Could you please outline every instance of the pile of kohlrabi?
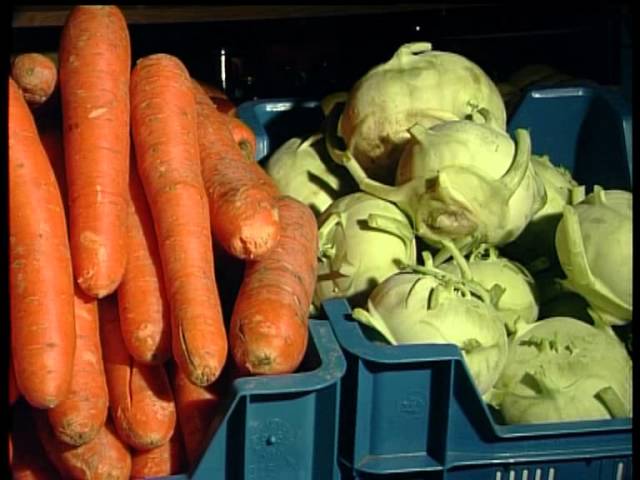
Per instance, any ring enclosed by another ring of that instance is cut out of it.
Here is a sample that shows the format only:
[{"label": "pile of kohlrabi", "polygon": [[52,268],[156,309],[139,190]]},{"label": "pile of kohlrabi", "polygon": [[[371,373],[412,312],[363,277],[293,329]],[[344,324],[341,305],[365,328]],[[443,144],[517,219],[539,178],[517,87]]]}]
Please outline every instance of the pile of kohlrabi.
[{"label": "pile of kohlrabi", "polygon": [[326,120],[310,138],[292,138],[269,156],[266,166],[283,193],[297,198],[315,210],[319,227],[319,267],[313,307],[318,310],[326,298],[347,298],[358,321],[378,331],[390,343],[451,343],[457,345],[480,395],[506,423],[551,422],[631,417],[632,374],[630,324],[632,317],[632,192],[582,185],[543,152],[533,152],[529,130],[517,129],[512,136],[506,129],[505,103],[497,87],[480,67],[461,55],[433,50],[428,42],[402,45],[390,60],[371,69],[347,92],[332,94],[321,101]]}]

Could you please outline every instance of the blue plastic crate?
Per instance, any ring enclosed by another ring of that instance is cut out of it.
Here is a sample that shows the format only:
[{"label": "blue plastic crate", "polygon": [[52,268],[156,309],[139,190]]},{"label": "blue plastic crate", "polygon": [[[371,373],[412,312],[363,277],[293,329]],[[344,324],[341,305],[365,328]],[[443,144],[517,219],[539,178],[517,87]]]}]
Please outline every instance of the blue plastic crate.
[{"label": "blue plastic crate", "polygon": [[324,118],[318,101],[310,99],[281,98],[277,99],[256,100],[245,102],[237,107],[237,116],[243,120],[253,131],[256,137],[256,160],[260,162],[286,141],[296,135],[308,135],[318,131]]},{"label": "blue plastic crate", "polygon": [[[347,361],[347,371],[341,382],[339,457],[343,478],[490,480],[563,480],[568,479],[631,480],[631,420],[619,420],[512,426],[497,424],[476,390],[458,348],[453,345],[411,345],[393,346],[375,343],[363,334],[364,327],[350,319],[350,307],[346,301],[337,299],[324,302],[324,316],[328,317]],[[617,90],[598,86],[576,86],[557,88],[539,88],[528,91],[509,119],[508,129],[511,134],[517,128],[527,128],[531,133],[533,153],[548,154],[553,162],[570,170],[577,181],[590,188],[596,183],[607,189],[616,188],[631,189],[632,168],[631,111],[628,103]],[[264,160],[287,139],[312,133],[320,128],[323,117],[318,102],[310,100],[267,99],[245,103],[238,108],[239,114],[255,131],[258,143],[258,160]]]},{"label": "blue plastic crate", "polygon": [[567,167],[579,183],[591,186],[596,183],[607,189],[630,189],[632,184],[632,114],[630,104],[620,92],[607,87],[576,87],[532,89],[527,93],[509,120],[508,130],[512,133],[517,128],[526,128],[530,130],[533,154],[548,154],[553,163]]},{"label": "blue plastic crate", "polygon": [[575,480],[580,479],[631,480],[632,424],[631,419],[625,419],[530,425],[502,425],[497,423],[476,389],[459,349],[456,345],[390,345],[373,340],[365,334],[372,331],[351,318],[351,309],[344,299],[330,299],[322,304],[347,361],[347,371],[342,380],[339,455],[344,469],[357,479],[382,478],[472,480]]},{"label": "blue plastic crate", "polygon": [[[540,88],[529,90],[509,120],[508,130],[512,134],[515,128],[528,128],[531,134],[533,152],[537,154],[549,154],[553,163],[567,167],[579,183],[592,184],[595,179],[604,188],[630,188],[632,181],[632,114],[630,104],[620,92],[607,87],[597,86],[576,86],[556,88]],[[318,101],[311,99],[279,98],[256,100],[243,103],[237,109],[238,116],[250,126],[256,135],[256,160],[263,161],[287,140],[295,136],[304,136],[318,131],[324,118]]]},{"label": "blue plastic crate", "polygon": [[339,381],[345,372],[345,360],[327,321],[311,320],[309,345],[299,373],[285,375],[248,377],[235,380],[232,385],[232,393],[222,406],[210,429],[210,441],[197,466],[189,474],[159,477],[155,480],[200,480],[223,479],[248,480],[340,480],[337,460],[338,416],[340,396]]}]

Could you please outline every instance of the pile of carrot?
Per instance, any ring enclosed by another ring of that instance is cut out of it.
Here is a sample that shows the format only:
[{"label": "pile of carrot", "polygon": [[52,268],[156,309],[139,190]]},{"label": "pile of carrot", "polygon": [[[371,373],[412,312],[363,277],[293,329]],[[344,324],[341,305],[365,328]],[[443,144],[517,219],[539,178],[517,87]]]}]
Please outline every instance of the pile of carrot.
[{"label": "pile of carrot", "polygon": [[210,439],[209,428],[232,379],[240,375],[269,375],[296,372],[307,349],[309,309],[316,276],[317,226],[310,208],[282,194],[255,159],[256,136],[235,114],[234,105],[216,88],[193,79],[179,58],[162,52],[133,60],[127,21],[118,6],[73,6],[65,22],[57,57],[25,52],[14,57],[9,78],[9,256],[11,344],[9,390],[12,425],[9,435],[12,478],[138,479],[186,472],[198,462]]}]

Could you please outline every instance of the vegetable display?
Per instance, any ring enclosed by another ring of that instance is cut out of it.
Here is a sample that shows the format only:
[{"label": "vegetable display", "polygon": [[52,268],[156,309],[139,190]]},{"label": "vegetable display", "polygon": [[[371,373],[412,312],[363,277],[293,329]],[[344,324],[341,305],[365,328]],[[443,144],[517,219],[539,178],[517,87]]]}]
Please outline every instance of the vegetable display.
[{"label": "vegetable display", "polygon": [[434,50],[429,42],[403,44],[390,59],[370,69],[349,89],[322,98],[323,122],[310,136],[292,136],[272,152],[263,165],[255,161],[256,135],[221,90],[193,78],[183,60],[162,51],[133,59],[127,22],[118,6],[73,6],[60,33],[59,64],[37,53],[16,55],[8,82],[9,267],[11,350],[9,366],[9,406],[14,428],[9,437],[9,457],[13,478],[125,479],[180,474],[198,466],[213,426],[225,413],[239,377],[297,374],[309,367],[309,316],[321,313],[325,299],[346,298],[361,328],[389,344],[455,344],[480,398],[494,409],[500,423],[520,424],[632,417],[632,192],[578,184],[570,172],[533,147],[535,132],[523,127],[508,132],[504,93],[479,66],[460,54]]},{"label": "vegetable display", "polygon": [[317,220],[310,206],[284,194],[255,157],[256,135],[235,113],[235,105],[216,87],[196,81],[181,60],[167,53],[155,53],[132,60],[128,26],[119,6],[72,6],[61,32],[59,63],[39,54],[14,55],[12,76],[8,76],[9,120],[11,357],[9,364],[9,401],[14,431],[33,433],[10,435],[10,466],[14,478],[124,479],[184,473],[197,465],[207,444],[210,426],[233,392],[229,376],[271,375],[297,372],[307,352],[309,315],[317,276]]},{"label": "vegetable display", "polygon": [[[537,78],[556,74],[546,67],[525,69],[499,89],[478,65],[460,55],[432,50],[430,42],[402,44],[391,59],[371,69],[348,90],[326,95],[319,104],[325,117],[318,133],[304,140],[293,136],[267,157],[266,169],[275,179],[318,210],[319,244],[318,275],[313,305],[316,313],[321,311],[323,300],[337,297],[346,299],[365,330],[376,330],[388,343],[451,343],[457,345],[482,399],[489,401],[514,344],[512,340],[530,327],[564,316],[606,335],[630,351],[630,325],[632,314],[632,222],[631,191],[610,190],[579,184],[569,170],[534,148],[535,133],[524,126],[507,131],[504,97]],[[318,185],[340,185],[336,172],[349,172],[356,189],[339,194],[337,189],[319,190]],[[532,421],[564,421],[563,408],[542,407],[549,415],[532,416]],[[501,404],[495,404],[496,421],[519,423],[517,414],[500,415]],[[572,419],[589,418],[588,409],[579,408]],[[511,398],[503,405],[525,407]],[[336,165],[327,168],[325,152]],[[324,140],[324,149],[309,148]],[[313,185],[307,180],[313,164]],[[313,204],[321,197],[326,204]],[[294,172],[301,180],[291,181]]]}]

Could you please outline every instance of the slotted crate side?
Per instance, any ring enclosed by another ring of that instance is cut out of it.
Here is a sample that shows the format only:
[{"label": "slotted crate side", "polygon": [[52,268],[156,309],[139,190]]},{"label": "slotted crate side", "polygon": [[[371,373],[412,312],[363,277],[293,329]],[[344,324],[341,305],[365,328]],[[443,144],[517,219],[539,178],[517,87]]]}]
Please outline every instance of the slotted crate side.
[{"label": "slotted crate side", "polygon": [[[342,396],[341,425],[352,445],[340,444],[340,460],[345,466],[350,467],[355,478],[397,478],[429,478],[442,470],[446,475],[459,469],[468,470],[480,478],[487,478],[487,471],[516,463],[527,469],[536,465],[562,463],[563,471],[589,469],[591,475],[611,458],[631,459],[631,419],[622,419],[531,425],[498,425],[474,385],[458,348],[452,345],[406,345],[392,346],[371,342],[362,331],[367,329],[350,317],[351,309],[343,298],[324,301],[323,306],[347,359],[347,372],[343,380],[343,390],[352,389],[352,394]],[[601,480],[617,480],[617,473],[610,476],[603,469]],[[403,417],[408,413],[416,420],[412,424]]]},{"label": "slotted crate side", "polygon": [[189,474],[158,478],[155,480],[208,480],[212,478],[246,480],[268,480],[285,478],[295,480],[340,480],[337,461],[338,417],[340,398],[339,380],[345,372],[345,360],[328,323],[320,320],[310,320],[310,339],[305,361],[316,368],[286,375],[240,378],[233,382],[233,392],[212,424],[209,443],[196,467]]}]

